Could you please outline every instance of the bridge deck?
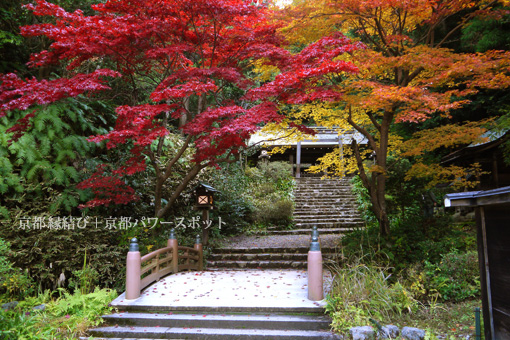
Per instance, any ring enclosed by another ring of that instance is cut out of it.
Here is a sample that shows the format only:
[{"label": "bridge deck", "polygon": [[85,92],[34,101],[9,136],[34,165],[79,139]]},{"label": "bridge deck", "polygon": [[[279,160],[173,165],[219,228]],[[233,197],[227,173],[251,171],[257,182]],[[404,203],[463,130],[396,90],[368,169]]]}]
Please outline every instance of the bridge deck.
[{"label": "bridge deck", "polygon": [[[286,313],[290,309],[296,312],[322,312],[325,305],[325,300],[316,302],[308,300],[307,272],[300,270],[217,270],[213,271],[193,272],[180,272],[166,277],[146,288],[137,300],[126,300],[124,293],[110,304],[120,310],[183,311],[189,310],[198,311],[226,311],[230,310],[252,312],[259,310],[277,312],[285,309]],[[329,272],[325,271],[324,287],[327,293],[331,279]]]}]

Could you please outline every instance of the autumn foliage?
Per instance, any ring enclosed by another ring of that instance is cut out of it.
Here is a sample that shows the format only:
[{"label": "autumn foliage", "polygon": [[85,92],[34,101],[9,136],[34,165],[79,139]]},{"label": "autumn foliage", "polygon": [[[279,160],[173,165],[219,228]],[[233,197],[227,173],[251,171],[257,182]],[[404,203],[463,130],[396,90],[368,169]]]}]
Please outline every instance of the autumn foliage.
[{"label": "autumn foliage", "polygon": [[[327,87],[333,92],[346,94],[340,99],[329,103],[317,101],[311,105],[304,105],[293,114],[301,119],[313,119],[316,124],[337,128],[339,132],[353,130],[363,136],[367,143],[366,147],[359,146],[354,139],[351,149],[342,155],[338,152],[324,157],[322,165],[316,166],[315,171],[336,170],[339,174],[358,172],[370,196],[373,211],[380,224],[382,234],[389,234],[389,223],[385,195],[388,157],[414,157],[414,165],[407,177],[432,177],[435,184],[440,179],[450,181],[464,176],[466,169],[458,168],[439,171],[439,164],[428,165],[423,162],[422,156],[427,148],[416,154],[416,143],[404,143],[401,137],[395,133],[396,124],[418,124],[434,118],[451,119],[453,111],[468,103],[472,97],[482,89],[504,89],[510,87],[510,53],[502,51],[491,51],[484,53],[458,53],[447,47],[450,40],[473,18],[483,16],[499,16],[502,12],[499,1],[383,0],[324,0],[297,2],[283,11],[277,18],[285,24],[281,31],[289,38],[290,43],[299,46],[313,43],[318,37],[340,30],[348,34],[358,44],[363,43],[365,47],[354,50],[336,60],[350,61],[359,69],[357,73],[339,73],[311,86]],[[483,121],[476,124],[448,124],[452,138],[459,134],[464,137],[453,143],[438,130],[427,134],[427,138],[415,137],[425,143],[428,138],[432,138],[435,149],[475,141],[482,130]],[[373,156],[374,162],[370,167],[364,161],[369,153]],[[456,18],[456,25],[451,25],[452,17]]]},{"label": "autumn foliage", "polygon": [[[105,142],[108,149],[126,145],[132,153],[126,163],[118,169],[107,170],[104,166],[78,187],[91,189],[96,196],[85,207],[122,203],[135,199],[137,195],[126,185],[122,177],[146,170],[149,163],[155,174],[155,215],[163,216],[188,183],[205,167],[224,161],[232,161],[251,135],[264,123],[277,122],[283,118],[276,104],[264,99],[253,103],[245,98],[228,95],[235,89],[242,94],[258,85],[246,75],[256,60],[282,67],[288,63],[289,53],[280,47],[275,27],[266,20],[268,8],[242,0],[215,1],[211,0],[186,1],[174,0],[112,0],[92,6],[96,15],[86,16],[79,10],[70,14],[58,6],[44,0],[37,0],[34,5],[26,5],[35,15],[53,17],[53,22],[22,27],[23,36],[44,36],[52,41],[48,50],[32,55],[29,66],[36,68],[62,63],[66,66],[70,76],[53,80],[21,79],[15,74],[2,75],[0,79],[0,115],[12,109],[23,110],[79,95],[92,95],[97,92],[108,90],[111,81],[119,77],[131,88],[133,94],[128,101],[116,109],[117,120],[114,128],[108,134],[90,137],[90,142]],[[163,187],[172,174],[173,166],[190,146],[195,148],[194,164],[182,182],[175,185],[167,204],[162,205]],[[185,139],[171,158],[162,158],[165,136],[178,126]],[[28,122],[21,121],[15,129],[18,134]],[[98,69],[91,72],[82,71],[91,68]]]}]

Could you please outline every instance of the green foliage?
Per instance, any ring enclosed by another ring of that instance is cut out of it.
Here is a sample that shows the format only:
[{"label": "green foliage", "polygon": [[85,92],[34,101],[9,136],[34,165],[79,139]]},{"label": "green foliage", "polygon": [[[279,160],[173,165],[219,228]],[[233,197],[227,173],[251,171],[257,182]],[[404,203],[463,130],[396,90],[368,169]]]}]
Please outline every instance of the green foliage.
[{"label": "green foliage", "polygon": [[352,192],[355,194],[357,206],[362,218],[367,224],[372,226],[378,223],[376,218],[374,214],[371,209],[371,203],[368,190],[363,186],[361,179],[357,175],[351,179]]},{"label": "green foliage", "polygon": [[252,220],[256,223],[281,225],[286,226],[291,222],[294,208],[292,197],[292,193],[294,186],[294,182],[292,175],[291,165],[285,162],[260,162],[257,168],[248,168],[246,172],[252,183],[249,191],[253,201],[254,209],[251,215]]},{"label": "green foliage", "polygon": [[332,326],[336,331],[343,332],[350,327],[370,324],[370,319],[388,321],[395,315],[415,311],[418,306],[417,302],[409,291],[399,282],[390,283],[388,269],[381,268],[368,264],[364,264],[361,259],[356,259],[346,266],[337,266],[333,267],[334,278],[331,291],[327,297],[326,311],[330,314],[333,320]]},{"label": "green foliage", "polygon": [[20,340],[51,339],[51,332],[47,331],[41,332],[37,320],[28,314],[23,313],[0,310],[0,337],[5,340]]},{"label": "green foliage", "polygon": [[[98,280],[103,287],[116,288],[122,291],[124,282],[122,268],[124,268],[126,248],[119,243],[123,237],[123,231],[105,228],[104,223],[97,227],[91,223],[84,227],[69,229],[65,228],[57,229],[51,229],[41,223],[42,229],[35,229],[36,225],[32,224],[30,229],[20,227],[20,217],[31,218],[20,214],[7,221],[2,230],[3,238],[12,244],[12,259],[14,266],[25,269],[26,273],[36,284],[40,290],[55,289],[60,286],[67,286],[75,271],[83,270],[85,251],[87,255],[87,268],[93,269],[99,273]],[[78,278],[73,278],[75,282],[79,283],[81,275],[86,273],[75,272]],[[38,218],[48,221],[48,216],[38,216]],[[104,222],[99,216],[97,221]],[[90,277],[88,272],[86,277]],[[96,220],[91,217],[92,221]]]},{"label": "green foliage", "polygon": [[368,253],[372,254],[374,261],[387,264],[392,267],[398,272],[407,268],[409,264],[420,263],[426,260],[432,263],[437,263],[441,260],[441,256],[455,250],[463,252],[473,249],[476,243],[474,231],[474,226],[468,223],[464,224],[456,224],[452,223],[449,216],[439,215],[429,219],[425,219],[421,216],[411,216],[396,221],[392,227],[390,236],[384,239],[379,236],[377,226],[372,226],[365,229],[353,231],[342,238],[343,252],[349,256],[358,256]]},{"label": "green foliage", "polygon": [[468,25],[464,26],[462,30],[461,43],[464,49],[470,52],[485,52],[489,50],[510,50],[510,15],[506,14],[497,19],[479,18],[471,21]]},{"label": "green foliage", "polygon": [[87,265],[87,250],[85,250],[84,261],[82,270],[76,270],[72,272],[74,277],[75,278],[70,280],[70,288],[79,288],[81,294],[87,294],[92,292],[98,281],[99,273],[93,268]]},{"label": "green foliage", "polygon": [[266,164],[261,162],[257,167],[248,167],[244,169],[236,163],[230,164],[220,170],[211,173],[211,185],[219,190],[216,201],[217,210],[213,211],[214,217],[220,216],[225,224],[221,231],[224,234],[230,234],[239,233],[252,224],[260,226],[273,224],[274,225],[287,226],[291,221],[294,206],[292,198],[292,192],[294,185],[290,165],[284,162],[271,162]]},{"label": "green foliage", "polygon": [[215,204],[217,209],[212,212],[215,220],[220,215],[225,224],[222,228],[221,232],[226,235],[238,233],[248,226],[248,221],[250,214],[254,208],[253,203],[248,194],[246,194],[250,185],[250,181],[249,177],[245,175],[244,170],[238,163],[233,163],[211,173],[211,185],[219,191],[216,195],[217,198]]},{"label": "green foliage", "polygon": [[82,318],[84,318],[90,321],[92,325],[96,325],[100,323],[102,313],[109,309],[108,305],[117,295],[116,291],[108,289],[102,289],[96,288],[92,293],[84,294],[77,290],[72,294],[63,289],[58,290],[63,294],[55,303],[50,305],[48,309],[51,314],[57,317],[63,317],[70,315],[70,322],[77,321]]},{"label": "green foliage", "polygon": [[[352,179],[353,190],[356,196],[360,211],[368,226],[364,229],[356,230],[342,238],[344,252],[350,256],[362,256],[368,253],[373,257],[374,261],[384,263],[394,268],[397,272],[406,268],[409,264],[420,263],[426,260],[432,263],[438,263],[443,255],[453,250],[466,251],[472,249],[476,242],[474,231],[474,226],[469,224],[455,224],[451,221],[451,217],[435,209],[433,216],[425,216],[422,196],[428,193],[421,190],[419,184],[399,184],[396,176],[391,176],[388,180],[388,205],[393,207],[390,211],[391,230],[390,236],[382,238],[379,234],[377,221],[369,208],[370,202],[368,194],[357,176]],[[401,170],[395,169],[393,174],[397,174],[405,170],[407,165],[403,165]],[[442,197],[442,193],[436,191],[435,197]],[[400,185],[404,185],[402,192],[398,189]]]},{"label": "green foliage", "polygon": [[0,211],[6,217],[8,209],[14,206],[21,207],[28,205],[33,201],[46,202],[40,209],[54,213],[61,211],[68,213],[80,203],[80,194],[73,189],[74,184],[82,180],[79,171],[83,169],[85,158],[90,156],[95,149],[95,144],[86,141],[87,136],[107,131],[95,126],[101,126],[100,119],[101,114],[96,114],[94,118],[90,118],[92,112],[106,109],[102,103],[96,103],[92,106],[82,102],[78,99],[70,99],[66,101],[37,108],[34,117],[30,118],[28,130],[18,139],[13,140],[13,134],[6,132],[14,123],[26,116],[29,112],[10,112],[7,116],[0,119],[0,175],[3,179],[0,183],[0,206],[5,207]]},{"label": "green foliage", "polygon": [[282,198],[278,193],[273,193],[260,198],[255,199],[254,207],[255,207],[254,211],[251,216],[255,223],[272,224],[285,226],[291,222],[294,209],[294,204],[292,200],[288,198]]},{"label": "green foliage", "polygon": [[101,321],[101,315],[109,312],[113,309],[107,305],[118,295],[115,291],[107,289],[97,289],[88,294],[82,294],[78,289],[73,295],[62,289],[60,291],[61,296],[55,302],[48,299],[49,293],[43,293],[37,299],[46,303],[46,309],[43,311],[32,311],[33,304],[21,303],[15,310],[9,311],[0,310],[0,338],[7,340],[37,340],[60,339],[75,339],[81,336],[84,336],[87,329],[98,325]]},{"label": "green foliage", "polygon": [[1,238],[0,239],[0,293],[6,294],[11,299],[18,299],[26,297],[33,292],[33,281],[21,269],[14,267],[7,255],[11,253],[10,244]]},{"label": "green foliage", "polygon": [[436,265],[425,260],[424,270],[425,276],[425,287],[430,295],[437,293],[439,298],[444,301],[453,301],[457,302],[469,298],[478,296],[480,292],[479,270],[478,263],[478,254],[473,251],[461,253],[455,251],[442,255],[441,261]]}]

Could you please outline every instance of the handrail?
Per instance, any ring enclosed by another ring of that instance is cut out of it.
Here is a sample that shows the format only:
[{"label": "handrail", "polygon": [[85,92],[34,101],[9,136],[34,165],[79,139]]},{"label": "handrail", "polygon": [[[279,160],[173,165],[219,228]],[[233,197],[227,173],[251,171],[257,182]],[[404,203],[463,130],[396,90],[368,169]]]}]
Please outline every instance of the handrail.
[{"label": "handrail", "polygon": [[[165,247],[152,252],[142,257],[141,258],[141,265],[142,263],[141,272],[141,289],[145,288],[151,283],[158,280],[162,277],[174,272],[173,271],[173,267],[170,265],[173,260],[173,247]],[[148,264],[144,266],[142,265],[148,261]],[[142,275],[150,273],[144,277]],[[162,255],[166,255],[166,257],[161,257]]]},{"label": "handrail", "polygon": [[167,243],[167,247],[156,250],[148,254],[141,256],[136,238],[131,240],[126,262],[126,299],[137,299],[140,295],[141,290],[150,284],[169,274],[185,270],[195,270],[199,271],[203,270],[203,250],[200,238],[198,235],[194,248],[189,247],[179,246],[173,229]]}]

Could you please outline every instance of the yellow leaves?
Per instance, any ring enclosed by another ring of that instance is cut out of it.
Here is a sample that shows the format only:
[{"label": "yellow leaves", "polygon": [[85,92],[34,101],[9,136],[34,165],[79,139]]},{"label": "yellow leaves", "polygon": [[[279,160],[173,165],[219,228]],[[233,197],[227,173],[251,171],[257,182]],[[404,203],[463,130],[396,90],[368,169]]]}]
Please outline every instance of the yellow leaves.
[{"label": "yellow leaves", "polygon": [[[338,148],[318,159],[318,164],[313,165],[306,171],[312,173],[323,173],[332,176],[337,176],[342,177],[349,174],[355,173],[358,169],[355,157],[354,158],[352,149],[348,147],[344,147],[343,149]],[[371,150],[365,149],[361,151],[363,159],[366,159],[371,154]],[[366,171],[369,171],[368,167]]]},{"label": "yellow leaves", "polygon": [[278,19],[283,25],[279,32],[284,35],[289,44],[294,45],[306,45],[332,33],[337,30],[336,24],[339,20],[332,7],[327,5],[327,1],[320,0],[314,1],[295,1],[292,5],[280,11]]},{"label": "yellow leaves", "polygon": [[[310,138],[310,136],[303,133],[294,127],[292,129],[289,125],[290,118],[279,123],[271,123],[267,124],[256,134],[252,136],[251,143],[260,145],[264,147],[271,147],[271,153],[282,153],[292,144],[298,141]],[[293,119],[292,121],[297,124],[301,124],[299,119]]]},{"label": "yellow leaves", "polygon": [[480,164],[475,163],[467,167],[453,166],[443,167],[438,164],[433,164],[415,163],[411,168],[406,175],[405,180],[409,181],[413,179],[425,179],[429,181],[427,188],[431,188],[441,184],[449,183],[454,189],[473,188],[479,183],[473,178],[478,178],[482,175],[488,173],[481,170]]},{"label": "yellow leaves", "polygon": [[268,65],[264,63],[264,60],[258,60],[254,62],[255,66],[253,72],[257,75],[255,75],[254,79],[261,82],[265,82],[273,80],[274,78],[280,71],[277,67],[272,65]]}]

